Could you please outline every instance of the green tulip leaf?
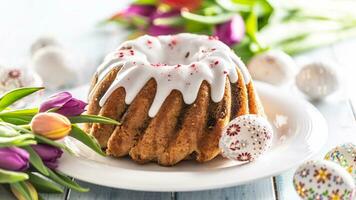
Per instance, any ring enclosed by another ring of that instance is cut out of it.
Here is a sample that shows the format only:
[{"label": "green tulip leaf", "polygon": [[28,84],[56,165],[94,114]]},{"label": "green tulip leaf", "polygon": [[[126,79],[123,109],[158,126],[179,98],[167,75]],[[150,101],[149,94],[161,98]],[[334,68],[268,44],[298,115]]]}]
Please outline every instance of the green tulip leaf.
[{"label": "green tulip leaf", "polygon": [[0,97],[0,111],[2,111],[17,101],[31,94],[43,89],[43,87],[28,87],[26,88],[21,88],[15,89],[6,93]]},{"label": "green tulip leaf", "polygon": [[134,3],[134,4],[147,5],[157,5],[155,4],[159,1],[157,0],[135,0]]},{"label": "green tulip leaf", "polygon": [[72,129],[70,135],[72,137],[78,140],[93,150],[99,154],[103,156],[105,156],[105,153],[102,151],[100,146],[96,139],[92,136],[88,134],[81,129],[76,125],[72,125]]},{"label": "green tulip leaf", "polygon": [[252,10],[254,1],[250,0],[247,1],[249,2],[243,2],[228,0],[215,0],[217,4],[223,8],[228,11],[235,12],[250,12]]},{"label": "green tulip leaf", "polygon": [[0,137],[11,137],[19,135],[21,133],[18,133],[15,129],[8,125],[4,123],[0,123]]},{"label": "green tulip leaf", "polygon": [[28,146],[24,147],[23,147],[30,155],[30,161],[31,165],[35,168],[41,173],[47,176],[49,175],[49,173],[41,158],[32,147]]},{"label": "green tulip leaf", "polygon": [[9,111],[1,112],[0,114],[0,118],[2,121],[17,125],[22,125],[29,124],[34,116],[35,115],[38,113],[38,109],[36,108],[32,109],[28,109]]},{"label": "green tulip leaf", "polygon": [[71,122],[72,123],[98,123],[107,124],[120,125],[120,123],[110,118],[105,117],[101,116],[91,115],[82,115],[78,116],[68,117],[68,118]]},{"label": "green tulip leaf", "polygon": [[14,183],[11,183],[10,186],[11,187],[22,195],[25,199],[26,200],[32,200],[32,198],[31,194],[26,185],[24,182],[18,182]]},{"label": "green tulip leaf", "polygon": [[13,183],[25,180],[26,180],[30,177],[25,173],[21,172],[7,171],[9,170],[0,169],[0,184],[5,183]]},{"label": "green tulip leaf", "polygon": [[80,186],[80,185],[73,181],[69,178],[61,174],[59,174],[55,172],[50,169],[48,169],[49,173],[49,175],[48,177],[55,182],[59,184],[70,188],[80,192],[88,192],[89,190],[88,188],[84,188]]},{"label": "green tulip leaf", "polygon": [[181,16],[186,19],[194,21],[205,24],[220,24],[225,22],[229,20],[235,15],[237,14],[233,13],[225,13],[213,16],[205,16],[192,13],[188,11],[183,10],[182,12],[181,10]]},{"label": "green tulip leaf", "polygon": [[62,193],[64,192],[62,188],[59,185],[48,178],[40,174],[34,173],[33,172],[29,174],[29,180],[33,185],[39,192],[48,193]]},{"label": "green tulip leaf", "polygon": [[[35,138],[36,137],[32,134],[21,134],[23,135],[19,135],[12,137],[0,137],[0,147],[17,146],[24,146],[23,144],[26,140],[30,140]],[[36,143],[33,139],[31,143]],[[27,142],[26,144],[28,144]]]}]

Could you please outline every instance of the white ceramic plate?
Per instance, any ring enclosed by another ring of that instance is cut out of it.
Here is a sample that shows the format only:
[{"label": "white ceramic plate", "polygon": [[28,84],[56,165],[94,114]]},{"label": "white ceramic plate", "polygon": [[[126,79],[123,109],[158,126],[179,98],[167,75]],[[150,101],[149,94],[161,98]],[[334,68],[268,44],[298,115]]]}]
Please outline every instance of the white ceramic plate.
[{"label": "white ceramic plate", "polygon": [[68,175],[80,180],[100,185],[124,189],[148,191],[189,191],[211,189],[226,187],[243,184],[254,180],[279,174],[286,170],[296,166],[309,158],[320,149],[326,141],[327,137],[327,126],[325,121],[321,114],[310,104],[302,100],[295,99],[291,94],[286,94],[270,86],[258,83],[257,89],[268,116],[269,121],[273,124],[275,131],[274,139],[272,148],[257,160],[252,163],[244,165],[238,165],[236,162],[224,159],[220,157],[204,164],[200,164],[193,161],[185,161],[173,167],[162,167],[155,164],[138,165],[127,158],[119,159],[115,159],[108,157],[100,157],[83,145],[69,138],[65,141],[68,145],[72,146],[78,155],[77,157],[65,153],[60,160],[59,170]]}]

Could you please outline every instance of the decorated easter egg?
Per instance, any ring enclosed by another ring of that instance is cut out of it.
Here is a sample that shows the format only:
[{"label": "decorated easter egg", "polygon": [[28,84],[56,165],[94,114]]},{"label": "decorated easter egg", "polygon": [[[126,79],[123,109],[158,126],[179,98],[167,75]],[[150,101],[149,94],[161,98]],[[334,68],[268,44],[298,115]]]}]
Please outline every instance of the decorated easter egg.
[{"label": "decorated easter egg", "polygon": [[325,159],[328,160],[332,161],[338,164],[346,169],[353,177],[356,182],[356,145],[351,143],[347,143],[342,145],[341,145],[334,148],[326,154]]},{"label": "decorated easter egg", "polygon": [[296,171],[293,178],[293,183],[296,191],[299,196],[303,199],[309,200],[328,199],[349,200],[353,200],[355,189],[355,184],[353,179],[350,174],[345,171],[342,167],[335,163],[330,161],[324,160],[318,161],[309,161],[301,165]]},{"label": "decorated easter egg", "polygon": [[275,51],[270,51],[257,55],[252,58],[248,64],[248,69],[252,77],[256,80],[264,81],[265,82],[276,85],[280,85],[284,84],[293,80],[296,73],[296,64],[292,58],[287,54],[281,51],[273,50]]},{"label": "decorated easter egg", "polygon": [[69,58],[68,54],[65,50],[58,46],[51,45],[39,49],[33,54],[31,62],[31,67],[40,75],[43,80],[45,87],[51,89],[56,89],[68,86],[72,84],[76,81],[76,74],[74,73],[74,69],[75,65]]},{"label": "decorated easter egg", "polygon": [[242,162],[251,162],[257,158],[268,149],[270,148],[272,142],[273,130],[270,124],[266,118],[257,115],[247,114],[238,117],[232,120],[224,129],[221,137],[219,142],[219,146],[224,157]]},{"label": "decorated easter egg", "polygon": [[[27,68],[19,67],[4,67],[0,66],[0,95],[1,95],[12,90],[23,87],[39,87],[43,85],[43,84],[42,80],[38,74],[31,70]],[[41,93],[37,93],[26,97],[14,103],[11,107],[16,108],[21,108],[32,103],[36,100]]]},{"label": "decorated easter egg", "polygon": [[330,65],[323,62],[315,62],[305,65],[296,76],[296,84],[299,90],[309,97],[309,98],[313,100],[317,100],[322,99],[336,91],[339,87],[339,79],[337,73],[337,71],[333,69]]},{"label": "decorated easter egg", "polygon": [[49,46],[59,46],[59,45],[58,41],[54,38],[50,36],[43,36],[39,38],[31,45],[30,50],[31,55],[34,55],[36,51],[42,48]]}]

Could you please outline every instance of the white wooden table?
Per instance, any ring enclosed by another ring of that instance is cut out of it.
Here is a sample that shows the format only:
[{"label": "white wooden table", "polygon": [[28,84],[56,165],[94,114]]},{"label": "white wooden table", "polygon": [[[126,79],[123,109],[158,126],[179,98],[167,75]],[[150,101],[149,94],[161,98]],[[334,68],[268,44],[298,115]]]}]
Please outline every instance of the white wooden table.
[{"label": "white wooden table", "polygon": [[[64,46],[76,53],[87,58],[88,69],[85,77],[89,75],[105,53],[116,46],[123,36],[119,32],[107,31],[100,31],[94,26],[98,19],[102,19],[126,4],[112,0],[101,1],[97,0],[88,1],[80,0],[73,1],[65,0],[61,1],[57,0],[48,1],[36,0],[5,0],[0,7],[0,22],[2,26],[0,32],[0,65],[26,65],[28,58],[28,48],[32,41],[43,34],[52,34],[63,42]],[[45,199],[54,200],[81,199],[85,200],[104,199],[122,199],[137,200],[144,199],[181,200],[190,199],[199,200],[222,199],[265,200],[284,199],[289,200],[298,199],[292,184],[292,176],[295,169],[292,169],[280,175],[260,180],[241,186],[223,189],[195,192],[180,192],[162,193],[142,192],[114,189],[95,185],[79,181],[82,185],[92,189],[87,193],[80,193],[66,189],[65,194],[53,195],[44,195]],[[355,65],[353,61],[356,44],[356,40],[341,43],[299,56],[296,59],[300,64],[310,60],[321,59],[327,59],[337,63],[338,70],[344,74],[343,81],[349,76],[349,81],[344,81],[342,89],[337,96],[326,101],[313,103],[321,112],[328,122],[330,138],[324,148],[316,158],[321,159],[328,149],[339,144],[347,142],[356,142],[356,115],[354,111],[356,107],[356,94],[353,90],[356,82],[352,80],[356,74]],[[11,195],[0,187],[0,200],[14,199]]]}]

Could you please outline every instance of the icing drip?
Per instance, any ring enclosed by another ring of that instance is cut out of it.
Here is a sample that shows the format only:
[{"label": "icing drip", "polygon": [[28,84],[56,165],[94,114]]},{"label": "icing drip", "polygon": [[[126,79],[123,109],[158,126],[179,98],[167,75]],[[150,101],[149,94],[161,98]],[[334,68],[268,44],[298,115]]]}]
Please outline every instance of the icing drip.
[{"label": "icing drip", "polygon": [[112,68],[122,66],[115,79],[100,101],[98,105],[103,106],[110,95],[119,87],[124,87],[126,92],[125,103],[130,104],[139,92],[150,79],[154,78],[157,83],[157,91],[154,99],[149,111],[149,116],[154,118],[167,96],[174,90],[181,91],[185,104],[192,104],[197,97],[201,83],[205,80],[210,84],[211,90],[211,97],[214,102],[218,102],[223,98],[225,87],[226,77],[229,77],[230,82],[235,83],[238,79],[236,68],[237,66],[242,73],[246,85],[250,80],[250,76],[245,66],[240,59],[232,52],[230,48],[215,38],[211,37],[192,34],[184,33],[178,35],[153,37],[145,35],[134,40],[124,42],[118,49],[106,56],[103,63],[98,69],[98,81],[102,80],[105,76]]}]

